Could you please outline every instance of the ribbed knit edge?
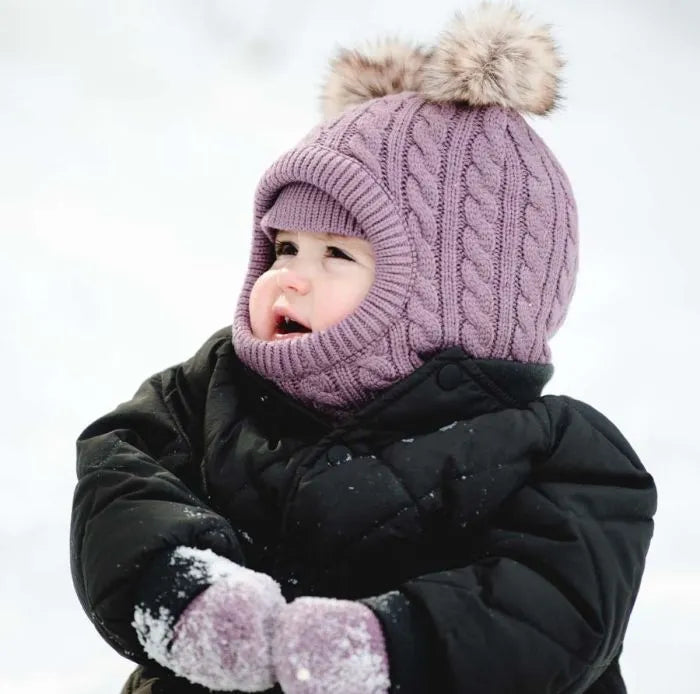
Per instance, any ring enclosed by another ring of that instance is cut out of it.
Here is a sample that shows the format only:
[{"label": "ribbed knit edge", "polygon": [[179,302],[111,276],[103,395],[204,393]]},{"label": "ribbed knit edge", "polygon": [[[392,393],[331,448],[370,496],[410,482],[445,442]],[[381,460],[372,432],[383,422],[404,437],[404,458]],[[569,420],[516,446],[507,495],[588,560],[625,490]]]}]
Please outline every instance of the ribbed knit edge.
[{"label": "ribbed knit edge", "polygon": [[[416,265],[415,250],[392,199],[381,183],[355,159],[324,147],[312,145],[287,152],[263,175],[255,196],[254,230],[248,274],[241,292],[234,318],[232,338],[237,354],[246,365],[267,377],[287,380],[319,374],[348,359],[385,335],[392,324],[404,313]],[[272,246],[261,226],[261,221],[283,188],[293,182],[311,184],[329,195],[353,216],[374,248],[376,257],[375,280],[363,302],[350,316],[328,330],[311,333],[297,339],[277,342],[259,340],[251,333],[248,304],[253,284],[272,262]]]},{"label": "ribbed knit edge", "polygon": [[348,236],[362,236],[362,230],[350,213],[339,203],[317,187],[304,183],[292,183],[282,189],[271,208],[261,219],[261,229],[271,241],[274,241],[275,230],[289,230],[336,234]]},{"label": "ribbed knit edge", "polygon": [[383,595],[364,599],[359,601],[372,609],[382,626],[389,662],[391,687],[390,694],[423,694],[443,691],[440,670],[437,666],[437,658],[434,652],[434,641],[429,634],[429,625],[418,609],[401,592],[393,591]]}]

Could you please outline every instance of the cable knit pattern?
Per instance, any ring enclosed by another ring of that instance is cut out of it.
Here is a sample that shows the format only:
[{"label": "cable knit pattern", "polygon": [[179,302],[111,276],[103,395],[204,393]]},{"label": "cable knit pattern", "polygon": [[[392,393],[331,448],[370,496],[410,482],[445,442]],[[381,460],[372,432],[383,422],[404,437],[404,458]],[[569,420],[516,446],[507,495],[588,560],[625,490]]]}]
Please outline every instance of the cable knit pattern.
[{"label": "cable knit pattern", "polygon": [[[389,182],[388,178],[394,174],[387,171],[387,167],[391,166],[386,153],[387,143],[391,125],[401,116],[400,112],[406,101],[400,96],[392,96],[371,103],[370,107],[353,122],[353,134],[348,137],[344,150],[366,163],[378,180]],[[396,355],[392,353],[388,335],[374,345],[370,345],[357,359],[357,376],[366,396],[354,405],[365,403],[372,393],[387,387],[397,380],[397,374],[408,375],[409,371],[403,371],[397,362]]]},{"label": "cable knit pattern", "polygon": [[380,390],[392,384],[396,379],[397,370],[393,358],[389,337],[387,335],[365,352],[358,361],[358,375],[361,385],[366,389]]},{"label": "cable knit pattern", "polygon": [[[494,106],[482,108],[455,104],[434,104],[417,93],[403,92],[361,103],[317,128],[264,172],[256,193],[254,231],[249,268],[234,319],[233,343],[242,361],[300,401],[341,417],[415,369],[425,358],[457,345],[474,357],[541,362],[549,359],[548,341],[563,319],[574,288],[578,248],[576,210],[568,179],[548,149],[518,112]],[[376,261],[374,284],[355,312],[327,330],[284,341],[266,342],[254,338],[250,329],[248,302],[253,284],[271,263],[271,241],[260,221],[267,215],[277,229],[303,218],[313,232],[323,230],[331,219],[335,233],[363,236],[373,245]]]},{"label": "cable knit pattern", "polygon": [[520,262],[517,273],[519,291],[515,299],[515,325],[510,354],[518,361],[541,361],[543,342],[537,339],[538,331],[537,319],[540,309],[543,290],[549,270],[548,259],[553,241],[551,226],[553,208],[548,178],[539,153],[535,149],[523,122],[510,122],[509,130],[517,151],[524,166],[525,186],[524,232],[521,237]]},{"label": "cable knit pattern", "polygon": [[354,156],[368,167],[377,180],[381,180],[383,176],[383,162],[381,158],[382,150],[394,112],[402,106],[403,100],[389,97],[381,100],[372,101],[369,106],[355,122],[353,131],[343,149]]},{"label": "cable knit pattern", "polygon": [[347,400],[343,398],[343,393],[339,391],[330,376],[324,374],[307,376],[295,384],[290,384],[291,391],[302,393],[308,389],[314,392],[315,395],[316,405],[319,410],[331,412],[338,411],[342,411],[346,408]]},{"label": "cable knit pattern", "polygon": [[445,119],[439,106],[427,104],[415,115],[410,136],[406,161],[407,168],[406,189],[409,234],[414,238],[417,257],[415,287],[408,303],[407,312],[410,321],[409,336],[411,349],[420,354],[430,354],[434,349],[434,345],[440,343],[442,334],[438,311],[439,305],[438,286],[436,282],[436,259],[434,251],[437,239],[438,177],[442,154],[441,143],[446,133]]},{"label": "cable knit pattern", "polygon": [[547,334],[554,334],[563,322],[574,291],[576,275],[578,267],[578,241],[575,204],[571,201],[566,204],[566,222],[567,232],[565,246],[564,261],[561,266],[558,278],[555,300],[547,321]]},{"label": "cable knit pattern", "polygon": [[493,269],[497,235],[496,224],[499,212],[498,193],[501,183],[504,153],[503,138],[507,117],[507,113],[499,109],[492,109],[483,113],[483,130],[476,135],[472,144],[470,162],[466,172],[466,197],[464,203],[465,226],[462,238],[463,260],[460,267],[463,285],[461,300],[463,319],[461,330],[461,341],[470,354],[483,354],[489,351],[495,339]]}]

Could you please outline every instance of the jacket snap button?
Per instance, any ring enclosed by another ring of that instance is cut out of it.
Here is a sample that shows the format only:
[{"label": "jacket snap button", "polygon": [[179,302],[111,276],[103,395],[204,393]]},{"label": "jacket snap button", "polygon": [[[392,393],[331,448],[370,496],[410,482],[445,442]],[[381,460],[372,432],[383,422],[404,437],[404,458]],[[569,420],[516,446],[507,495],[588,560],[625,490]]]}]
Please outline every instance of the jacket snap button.
[{"label": "jacket snap button", "polygon": [[438,372],[437,379],[438,385],[445,390],[451,390],[457,387],[462,382],[462,371],[455,363],[450,363],[443,366]]},{"label": "jacket snap button", "polygon": [[328,462],[332,465],[337,465],[349,461],[352,457],[351,451],[347,447],[340,445],[334,445],[327,451],[326,456]]}]

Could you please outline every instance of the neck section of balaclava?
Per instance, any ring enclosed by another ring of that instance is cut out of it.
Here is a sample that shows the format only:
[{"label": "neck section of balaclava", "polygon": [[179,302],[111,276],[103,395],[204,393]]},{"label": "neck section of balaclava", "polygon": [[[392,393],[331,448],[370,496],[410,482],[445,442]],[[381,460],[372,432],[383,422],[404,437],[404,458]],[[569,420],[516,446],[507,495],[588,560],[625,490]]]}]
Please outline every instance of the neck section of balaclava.
[{"label": "neck section of balaclava", "polygon": [[[240,360],[300,401],[339,416],[362,405],[378,393],[409,374],[434,354],[457,345],[472,357],[546,363],[550,360],[548,340],[562,323],[574,288],[578,245],[575,203],[566,176],[550,151],[517,111],[494,106],[481,108],[435,103],[409,92],[368,101],[315,128],[299,145],[284,155],[263,175],[256,192],[254,234],[249,267],[234,320],[233,343]],[[259,341],[251,334],[248,307],[252,285],[274,260],[269,228],[289,228],[361,235],[372,244],[376,259],[375,280],[365,300],[353,314],[328,330],[281,342]]]}]

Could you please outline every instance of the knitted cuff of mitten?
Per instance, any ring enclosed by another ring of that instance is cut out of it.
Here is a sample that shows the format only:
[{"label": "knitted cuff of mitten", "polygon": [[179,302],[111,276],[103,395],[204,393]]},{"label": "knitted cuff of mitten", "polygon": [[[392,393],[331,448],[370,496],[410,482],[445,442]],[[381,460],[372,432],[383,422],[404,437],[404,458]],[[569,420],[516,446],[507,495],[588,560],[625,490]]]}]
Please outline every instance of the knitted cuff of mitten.
[{"label": "knitted cuff of mitten", "polygon": [[285,694],[386,694],[389,689],[389,666],[381,625],[370,608],[358,602],[325,598],[299,598],[285,607],[280,615],[273,641],[273,658],[276,676]]},{"label": "knitted cuff of mitten", "polygon": [[[244,568],[207,550],[179,547],[171,555],[164,567],[165,557],[159,558],[149,571],[166,569],[155,582],[143,583],[142,595],[150,594],[150,602],[138,602],[134,614],[134,624],[139,640],[148,656],[174,673],[191,681],[219,691],[263,691],[273,686],[274,678],[271,657],[271,640],[275,617],[285,602],[277,583],[267,575]],[[165,587],[168,582],[174,585],[172,589]]]},{"label": "knitted cuff of mitten", "polygon": [[437,639],[423,609],[409,600],[402,592],[392,591],[381,595],[364,599],[359,601],[369,607],[382,624],[388,656],[391,664],[391,691],[403,694],[423,694],[434,689],[439,659],[436,650]]}]

